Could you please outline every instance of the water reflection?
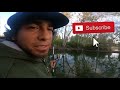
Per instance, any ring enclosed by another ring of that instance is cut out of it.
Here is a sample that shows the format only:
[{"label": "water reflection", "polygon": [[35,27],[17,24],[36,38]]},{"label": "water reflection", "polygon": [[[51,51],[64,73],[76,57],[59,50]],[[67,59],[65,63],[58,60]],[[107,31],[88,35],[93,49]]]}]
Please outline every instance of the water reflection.
[{"label": "water reflection", "polygon": [[74,78],[72,77],[77,78],[119,78],[120,76],[120,53],[108,53],[92,52],[76,52],[72,51],[74,52],[66,52],[62,53],[58,52],[55,54],[55,58],[58,60],[56,70],[56,77],[61,77],[65,78],[63,77]]}]

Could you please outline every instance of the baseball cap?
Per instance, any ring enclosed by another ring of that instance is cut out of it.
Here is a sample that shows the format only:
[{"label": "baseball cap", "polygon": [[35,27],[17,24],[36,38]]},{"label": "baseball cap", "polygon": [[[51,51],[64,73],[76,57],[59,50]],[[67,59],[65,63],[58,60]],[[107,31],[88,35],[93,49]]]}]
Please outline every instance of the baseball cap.
[{"label": "baseball cap", "polygon": [[63,14],[59,12],[18,12],[16,13],[10,17],[8,18],[7,23],[10,27],[10,28],[14,28],[20,25],[25,22],[28,22],[36,20],[46,20],[50,21],[53,25],[54,29],[56,29],[64,26],[68,24],[69,23],[69,19]]}]

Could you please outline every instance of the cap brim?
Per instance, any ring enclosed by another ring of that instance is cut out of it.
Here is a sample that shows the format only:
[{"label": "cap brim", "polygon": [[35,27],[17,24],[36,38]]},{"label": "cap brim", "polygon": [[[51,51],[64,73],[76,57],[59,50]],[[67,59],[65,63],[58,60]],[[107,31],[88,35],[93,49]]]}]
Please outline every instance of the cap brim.
[{"label": "cap brim", "polygon": [[18,25],[26,20],[30,20],[28,21],[35,20],[39,20],[37,19],[41,20],[40,19],[44,20],[48,20],[48,21],[52,22],[54,29],[56,29],[64,26],[68,24],[69,23],[69,19],[64,15],[62,13],[54,12],[19,12],[13,15],[8,19],[7,24],[11,27],[17,25]]}]

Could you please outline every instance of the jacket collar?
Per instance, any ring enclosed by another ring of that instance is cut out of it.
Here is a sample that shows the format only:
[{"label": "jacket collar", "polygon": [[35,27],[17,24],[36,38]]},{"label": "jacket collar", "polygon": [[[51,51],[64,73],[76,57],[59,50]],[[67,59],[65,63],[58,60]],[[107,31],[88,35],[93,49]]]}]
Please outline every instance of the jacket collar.
[{"label": "jacket collar", "polygon": [[18,45],[13,42],[5,40],[2,42],[0,42],[7,46],[11,48],[15,49],[19,51],[24,51],[22,49],[18,47]]}]

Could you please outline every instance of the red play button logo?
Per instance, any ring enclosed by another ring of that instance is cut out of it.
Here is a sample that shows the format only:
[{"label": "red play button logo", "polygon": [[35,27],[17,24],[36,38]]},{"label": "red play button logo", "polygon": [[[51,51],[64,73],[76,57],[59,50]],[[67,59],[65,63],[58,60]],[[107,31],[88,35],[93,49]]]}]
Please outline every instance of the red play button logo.
[{"label": "red play button logo", "polygon": [[73,23],[72,27],[73,25],[73,33],[75,34],[88,33],[101,33],[114,32],[114,22],[86,22],[82,23]]},{"label": "red play button logo", "polygon": [[76,25],[75,28],[76,31],[83,31],[83,25]]}]

